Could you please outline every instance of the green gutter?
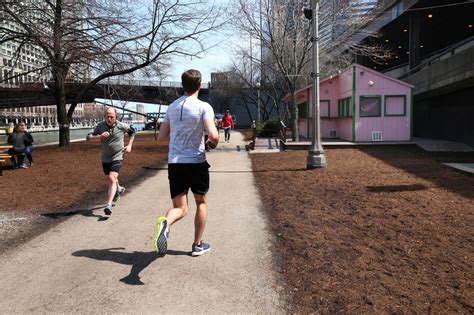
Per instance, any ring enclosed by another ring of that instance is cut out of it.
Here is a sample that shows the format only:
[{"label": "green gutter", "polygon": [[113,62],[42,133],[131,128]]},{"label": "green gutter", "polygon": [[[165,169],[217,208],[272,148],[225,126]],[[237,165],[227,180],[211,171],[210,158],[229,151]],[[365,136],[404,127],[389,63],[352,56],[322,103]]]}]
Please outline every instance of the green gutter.
[{"label": "green gutter", "polygon": [[352,85],[352,103],[353,107],[352,120],[352,142],[355,142],[356,140],[356,93],[356,67],[354,64],[353,68],[352,79],[353,80]]}]

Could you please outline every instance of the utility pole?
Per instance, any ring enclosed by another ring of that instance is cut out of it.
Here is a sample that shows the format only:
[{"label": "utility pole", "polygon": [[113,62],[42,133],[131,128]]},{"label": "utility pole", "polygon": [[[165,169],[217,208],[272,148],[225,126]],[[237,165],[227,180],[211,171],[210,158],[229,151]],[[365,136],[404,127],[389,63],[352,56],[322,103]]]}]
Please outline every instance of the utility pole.
[{"label": "utility pole", "polygon": [[256,121],[260,122],[261,120],[260,105],[260,90],[263,86],[263,37],[262,16],[262,0],[260,0],[259,3],[259,13],[260,35],[259,33],[260,41],[260,73],[258,87],[257,100],[258,116],[258,120]]},{"label": "utility pole", "polygon": [[312,40],[313,44],[312,51],[312,73],[311,75],[313,79],[313,121],[311,125],[312,133],[312,142],[308,151],[307,162],[307,169],[322,168],[326,166],[326,157],[321,144],[320,127],[320,109],[319,102],[320,98],[319,83],[319,30],[318,22],[319,6],[319,0],[311,0],[311,13],[307,12],[310,10],[305,9],[305,17],[312,19]]}]

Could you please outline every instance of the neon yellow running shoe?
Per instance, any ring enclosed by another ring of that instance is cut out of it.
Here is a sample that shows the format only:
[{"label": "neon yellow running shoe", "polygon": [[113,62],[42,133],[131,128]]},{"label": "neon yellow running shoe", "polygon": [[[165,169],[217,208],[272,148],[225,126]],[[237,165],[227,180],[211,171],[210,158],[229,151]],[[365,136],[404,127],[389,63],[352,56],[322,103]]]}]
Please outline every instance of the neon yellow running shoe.
[{"label": "neon yellow running shoe", "polygon": [[166,217],[162,216],[160,216],[157,221],[157,227],[153,238],[154,246],[155,249],[157,253],[161,255],[165,255],[167,250],[167,246],[169,233],[169,227],[168,222]]}]

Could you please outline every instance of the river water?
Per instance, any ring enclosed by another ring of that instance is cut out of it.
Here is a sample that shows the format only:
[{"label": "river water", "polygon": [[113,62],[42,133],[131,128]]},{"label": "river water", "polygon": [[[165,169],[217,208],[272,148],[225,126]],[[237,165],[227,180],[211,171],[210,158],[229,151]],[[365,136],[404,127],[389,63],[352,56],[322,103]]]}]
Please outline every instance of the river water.
[{"label": "river water", "polygon": [[[47,132],[42,132],[32,133],[34,141],[34,145],[38,145],[54,143],[59,143],[59,131],[49,131]],[[81,139],[85,140],[88,133],[92,131],[92,129],[75,129],[70,131],[70,140],[77,140]],[[138,130],[136,131],[141,131],[145,124],[135,124],[133,126]],[[4,135],[0,135],[0,143],[4,143],[7,142],[7,137]]]}]

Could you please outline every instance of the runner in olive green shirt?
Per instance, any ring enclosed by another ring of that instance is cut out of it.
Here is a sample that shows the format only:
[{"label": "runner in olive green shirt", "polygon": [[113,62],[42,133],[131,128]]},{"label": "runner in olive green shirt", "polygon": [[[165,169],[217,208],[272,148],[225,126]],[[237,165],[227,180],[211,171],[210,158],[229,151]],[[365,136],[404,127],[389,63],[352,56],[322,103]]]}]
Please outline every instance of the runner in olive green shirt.
[{"label": "runner in olive green shirt", "polygon": [[[104,209],[104,213],[109,216],[112,212],[112,202],[115,202],[119,200],[121,194],[125,192],[125,188],[120,186],[118,179],[119,173],[122,166],[124,152],[131,152],[133,142],[135,135],[135,129],[117,120],[117,114],[115,109],[110,107],[105,110],[104,121],[98,124],[95,128],[93,132],[88,134],[86,140],[101,139],[101,153],[102,165],[104,173],[107,177],[109,186],[108,193],[108,201]],[[124,145],[124,137],[126,132],[129,136],[129,141],[126,147]]]}]

